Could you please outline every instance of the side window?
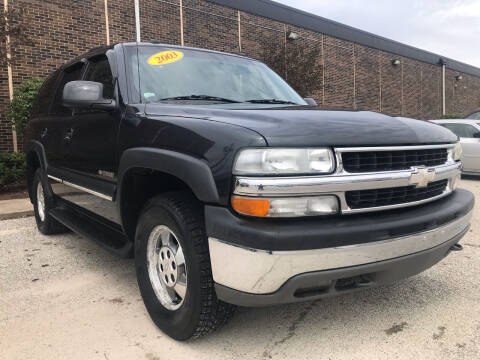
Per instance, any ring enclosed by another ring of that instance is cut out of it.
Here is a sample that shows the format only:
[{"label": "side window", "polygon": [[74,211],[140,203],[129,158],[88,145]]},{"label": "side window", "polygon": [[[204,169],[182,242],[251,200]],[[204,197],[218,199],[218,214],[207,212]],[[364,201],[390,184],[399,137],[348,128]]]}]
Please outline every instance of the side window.
[{"label": "side window", "polygon": [[84,80],[89,81],[93,81],[98,82],[103,84],[104,88],[103,94],[104,98],[109,99],[113,98],[114,94],[114,90],[113,77],[108,59],[104,56],[100,56],[102,57],[95,58],[91,60],[88,67],[85,75]]},{"label": "side window", "polygon": [[84,63],[78,63],[64,70],[62,74],[62,77],[56,91],[55,98],[52,110],[53,114],[72,114],[72,109],[63,106],[62,102],[63,91],[65,84],[71,81],[80,80],[81,78],[84,67]]},{"label": "side window", "polygon": [[473,126],[468,124],[454,123],[451,123],[447,124],[440,124],[445,127],[451,131],[456,135],[462,138],[476,138],[480,137],[480,131],[476,128]]},{"label": "side window", "polygon": [[44,82],[38,93],[35,105],[34,106],[33,112],[39,115],[43,116],[48,114],[51,104],[53,100],[54,92],[54,88],[59,75],[59,71],[56,71],[47,78]]},{"label": "side window", "polygon": [[469,119],[480,120],[480,112],[475,112],[477,113],[474,113],[468,116],[467,119]]}]

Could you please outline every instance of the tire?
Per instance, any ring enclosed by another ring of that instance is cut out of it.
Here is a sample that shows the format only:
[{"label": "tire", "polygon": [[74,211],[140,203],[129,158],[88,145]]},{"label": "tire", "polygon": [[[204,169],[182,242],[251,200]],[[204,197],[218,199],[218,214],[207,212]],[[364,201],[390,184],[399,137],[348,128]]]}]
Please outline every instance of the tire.
[{"label": "tire", "polygon": [[[166,193],[151,199],[144,208],[137,225],[135,243],[135,262],[138,284],[146,307],[153,321],[164,333],[177,340],[185,340],[206,335],[221,327],[233,316],[236,306],[217,300],[212,274],[207,239],[205,232],[202,205],[188,192]],[[175,269],[171,282],[164,281],[166,273],[168,280],[172,275],[168,269]],[[160,255],[156,258],[161,265],[155,266],[155,258],[150,255],[155,252]],[[167,260],[168,249],[172,249],[171,260]],[[177,285],[181,290],[184,285],[186,290],[182,298],[183,291],[177,292]],[[179,253],[183,253],[184,264],[182,266],[182,257]],[[163,253],[166,257],[161,261]],[[175,279],[175,285],[171,285]]]},{"label": "tire", "polygon": [[49,235],[67,232],[67,228],[52,217],[49,213],[50,210],[55,207],[55,200],[53,196],[47,194],[44,189],[46,188],[46,183],[42,171],[39,167],[34,174],[33,185],[33,199],[34,211],[37,227],[40,232],[45,235]]}]

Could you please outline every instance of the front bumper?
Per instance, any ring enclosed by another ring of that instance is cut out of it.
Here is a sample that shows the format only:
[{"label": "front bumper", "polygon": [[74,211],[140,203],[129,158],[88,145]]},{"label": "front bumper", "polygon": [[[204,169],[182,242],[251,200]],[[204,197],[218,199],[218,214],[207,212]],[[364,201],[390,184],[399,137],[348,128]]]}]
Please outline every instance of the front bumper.
[{"label": "front bumper", "polygon": [[[287,222],[274,221],[269,222],[240,218],[230,213],[231,221],[226,220],[227,214],[211,207],[206,207],[206,218],[213,275],[218,297],[227,302],[248,306],[264,305],[307,300],[389,282],[416,274],[433,265],[447,255],[451,246],[459,241],[469,227],[474,201],[473,194],[464,190],[457,190],[447,198],[414,208],[392,211],[383,214],[342,216],[319,220],[310,219]],[[248,234],[254,235],[247,239],[241,237]],[[258,245],[252,247],[252,240]]]}]

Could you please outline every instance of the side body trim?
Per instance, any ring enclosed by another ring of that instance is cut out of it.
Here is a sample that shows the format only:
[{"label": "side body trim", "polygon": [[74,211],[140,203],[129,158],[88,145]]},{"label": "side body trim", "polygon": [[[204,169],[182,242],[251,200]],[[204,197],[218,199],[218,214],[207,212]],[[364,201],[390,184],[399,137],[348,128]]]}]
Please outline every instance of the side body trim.
[{"label": "side body trim", "polygon": [[48,166],[46,171],[49,178],[56,180],[66,185],[110,201],[115,200],[116,186],[115,179],[110,179],[102,178],[79,172],[68,170],[70,169],[60,169],[50,166]]},{"label": "side body trim", "polygon": [[63,184],[79,190],[83,191],[101,198],[106,200],[113,201],[112,197],[101,193],[82,186],[66,181],[63,180],[51,175],[48,175],[48,178],[58,182],[63,183]]}]

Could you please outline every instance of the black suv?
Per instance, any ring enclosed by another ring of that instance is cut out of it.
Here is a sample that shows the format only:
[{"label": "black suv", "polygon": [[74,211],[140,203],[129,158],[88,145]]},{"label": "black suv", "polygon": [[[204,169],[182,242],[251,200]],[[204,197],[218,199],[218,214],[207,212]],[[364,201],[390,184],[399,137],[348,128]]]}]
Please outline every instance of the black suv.
[{"label": "black suv", "polygon": [[46,235],[71,229],[123,257],[134,256],[139,287],[152,320],[173,339],[184,339],[204,335],[225,323],[232,315],[236,305],[255,306],[311,300],[383,284],[419,273],[441,260],[453,249],[469,227],[475,197],[469,192],[455,188],[461,171],[461,149],[453,133],[435,124],[406,118],[395,118],[372,112],[320,110],[311,99],[303,100],[291,87],[263,63],[242,56],[184,47],[146,43],[125,43],[93,50],[56,70],[44,83],[35,104],[27,135],[28,186],[39,230]]}]

